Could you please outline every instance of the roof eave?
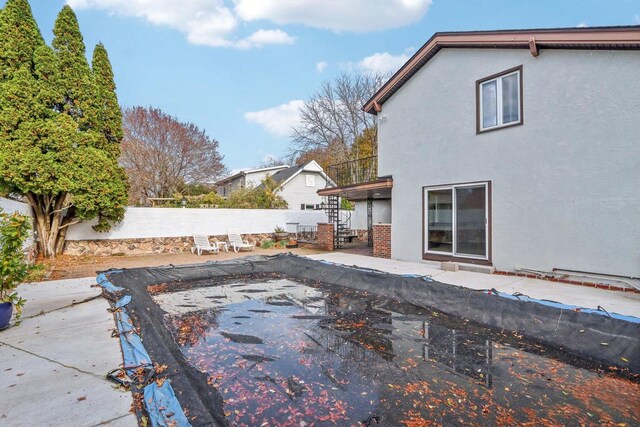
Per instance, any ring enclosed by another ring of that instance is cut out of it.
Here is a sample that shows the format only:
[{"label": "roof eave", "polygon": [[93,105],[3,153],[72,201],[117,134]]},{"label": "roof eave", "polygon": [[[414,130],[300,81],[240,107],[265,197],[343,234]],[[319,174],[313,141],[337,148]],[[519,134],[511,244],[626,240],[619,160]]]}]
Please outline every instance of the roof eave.
[{"label": "roof eave", "polygon": [[640,49],[640,26],[627,26],[623,27],[602,27],[557,29],[512,30],[461,32],[453,32],[435,33],[363,106],[363,110],[368,113],[375,114],[381,111],[381,105],[392,95],[442,48],[516,48],[531,49],[532,39],[535,48],[590,49]]}]

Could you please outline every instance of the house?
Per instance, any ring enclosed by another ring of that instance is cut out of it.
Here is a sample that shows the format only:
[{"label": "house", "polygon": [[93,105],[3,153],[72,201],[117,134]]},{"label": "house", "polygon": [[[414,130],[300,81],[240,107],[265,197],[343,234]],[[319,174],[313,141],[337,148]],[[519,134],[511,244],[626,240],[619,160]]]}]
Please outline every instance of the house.
[{"label": "house", "polygon": [[310,161],[303,165],[291,166],[287,165],[243,171],[226,178],[216,183],[218,194],[226,196],[236,189],[246,187],[262,187],[262,181],[269,175],[277,184],[277,192],[287,203],[290,210],[308,210],[319,209],[323,198],[317,194],[318,190],[326,187],[328,179],[321,166],[315,161]]},{"label": "house", "polygon": [[222,196],[228,196],[233,191],[242,188],[257,187],[268,175],[272,175],[283,169],[286,169],[290,166],[284,165],[262,168],[241,171],[223,179],[215,183],[217,189],[217,193]]},{"label": "house", "polygon": [[640,26],[460,32],[437,33],[385,83],[363,108],[378,117],[378,171],[367,179],[321,191],[325,196],[374,201],[378,198],[391,199],[390,256],[398,260],[452,262],[467,268],[571,276],[590,282],[605,278],[622,283],[640,278]]},{"label": "house", "polygon": [[271,176],[277,185],[278,195],[282,197],[287,203],[289,209],[296,210],[310,210],[319,209],[322,202],[322,197],[317,194],[318,190],[327,187],[328,178],[322,168],[317,162],[312,160],[302,165],[292,166],[278,171]]}]

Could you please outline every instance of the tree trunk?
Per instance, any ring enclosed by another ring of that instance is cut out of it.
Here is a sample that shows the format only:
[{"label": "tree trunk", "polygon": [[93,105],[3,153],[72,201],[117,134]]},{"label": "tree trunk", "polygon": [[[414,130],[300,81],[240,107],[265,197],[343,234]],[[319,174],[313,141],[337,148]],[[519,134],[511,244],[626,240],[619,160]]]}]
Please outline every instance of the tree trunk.
[{"label": "tree trunk", "polygon": [[40,252],[47,258],[55,258],[55,255],[62,252],[68,226],[61,227],[63,223],[65,203],[67,195],[63,193],[54,197],[44,196],[40,196],[29,193],[27,197],[34,211],[38,241],[37,241]]}]

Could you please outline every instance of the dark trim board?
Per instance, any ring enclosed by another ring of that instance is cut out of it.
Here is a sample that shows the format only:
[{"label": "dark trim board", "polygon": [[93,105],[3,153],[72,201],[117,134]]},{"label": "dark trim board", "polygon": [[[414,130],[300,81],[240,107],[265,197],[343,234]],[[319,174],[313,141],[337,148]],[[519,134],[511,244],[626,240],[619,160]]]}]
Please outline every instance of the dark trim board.
[{"label": "dark trim board", "polygon": [[[465,182],[430,185],[421,187],[422,197],[422,222],[421,226],[422,232],[422,246],[421,244],[422,259],[425,260],[445,262],[456,262],[479,265],[493,266],[492,255],[492,190],[492,180],[480,181]],[[487,192],[487,238],[488,240],[487,259],[481,259],[469,257],[464,257],[451,255],[427,253],[425,250],[426,224],[425,220],[427,216],[426,202],[425,197],[426,190],[432,188],[452,186],[463,185],[472,185],[474,184],[486,184]]]}]

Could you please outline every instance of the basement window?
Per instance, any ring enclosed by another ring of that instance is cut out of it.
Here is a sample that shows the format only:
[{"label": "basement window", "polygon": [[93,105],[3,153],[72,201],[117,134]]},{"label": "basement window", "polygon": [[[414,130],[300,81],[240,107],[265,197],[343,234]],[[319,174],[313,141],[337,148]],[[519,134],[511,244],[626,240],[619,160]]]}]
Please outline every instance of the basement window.
[{"label": "basement window", "polygon": [[513,68],[477,81],[476,88],[477,122],[477,133],[520,124],[523,124],[522,111],[523,104],[522,99],[522,66]]}]

